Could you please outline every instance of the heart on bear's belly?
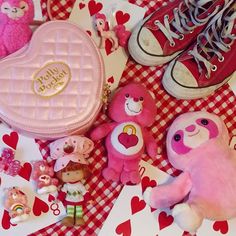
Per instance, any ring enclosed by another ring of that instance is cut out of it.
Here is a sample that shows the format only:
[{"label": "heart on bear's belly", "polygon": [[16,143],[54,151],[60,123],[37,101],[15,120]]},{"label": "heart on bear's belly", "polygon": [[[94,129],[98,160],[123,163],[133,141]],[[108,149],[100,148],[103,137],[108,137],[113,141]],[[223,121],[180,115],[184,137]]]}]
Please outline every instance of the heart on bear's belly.
[{"label": "heart on bear's belly", "polygon": [[129,134],[124,132],[122,133],[118,136],[118,138],[119,142],[127,149],[133,147],[137,145],[138,141],[138,137],[134,134]]}]

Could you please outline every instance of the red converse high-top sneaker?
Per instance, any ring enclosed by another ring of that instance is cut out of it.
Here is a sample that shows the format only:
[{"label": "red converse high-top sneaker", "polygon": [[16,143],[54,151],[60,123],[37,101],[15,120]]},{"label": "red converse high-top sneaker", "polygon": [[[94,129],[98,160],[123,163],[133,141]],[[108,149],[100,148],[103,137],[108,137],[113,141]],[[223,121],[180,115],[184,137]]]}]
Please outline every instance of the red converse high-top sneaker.
[{"label": "red converse high-top sneaker", "polygon": [[129,40],[128,47],[131,56],[140,64],[149,66],[160,65],[168,62],[173,59],[189,46],[204,29],[211,18],[227,4],[230,0],[170,0],[168,4],[162,7],[146,18],[133,31]]},{"label": "red converse high-top sneaker", "polygon": [[162,83],[167,92],[177,98],[190,99],[205,97],[210,94],[229,80],[233,75],[236,70],[236,3],[233,3],[227,8],[220,11],[209,24],[209,25],[203,33],[198,36],[196,43],[191,46],[188,50],[181,54],[179,58],[169,64],[163,77]]}]

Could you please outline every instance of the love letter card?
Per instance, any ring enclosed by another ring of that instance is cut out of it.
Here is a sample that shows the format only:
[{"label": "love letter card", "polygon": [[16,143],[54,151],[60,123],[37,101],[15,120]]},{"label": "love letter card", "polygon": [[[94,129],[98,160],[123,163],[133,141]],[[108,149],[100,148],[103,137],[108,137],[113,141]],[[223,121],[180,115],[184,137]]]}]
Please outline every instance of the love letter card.
[{"label": "love letter card", "polygon": [[[32,170],[32,161],[41,160],[42,157],[38,147],[34,139],[25,137],[10,129],[3,124],[0,124],[0,152],[5,148],[11,148],[15,153],[15,159],[21,162],[21,168],[19,174],[15,176],[6,175],[3,171],[0,174],[0,215],[1,219],[0,234],[2,236],[22,235],[21,236],[27,235],[47,226],[57,222],[66,214],[62,204],[54,201],[57,193],[53,194],[38,195],[35,190],[34,182],[30,178]],[[10,220],[9,212],[4,207],[5,193],[7,188],[13,187],[17,187],[26,194],[28,200],[28,204],[31,210],[28,220],[14,225]]]},{"label": "love letter card", "polygon": [[[160,209],[158,210],[150,208],[143,199],[142,194],[147,187],[153,187],[165,183],[172,180],[171,176],[156,168],[146,162],[141,161],[139,170],[142,177],[141,184],[134,186],[124,186],[100,232],[99,231],[99,236],[151,236],[189,236],[188,232],[183,232],[175,223],[170,209]],[[226,221],[220,221],[216,222],[207,220],[204,221],[197,234],[197,236],[220,236],[225,235],[230,236],[234,236],[236,231],[236,219]]]},{"label": "love letter card", "polygon": [[105,48],[100,49],[104,62],[105,68],[105,74],[107,82],[110,86],[111,90],[113,90],[117,87],[123,72],[128,59],[128,53],[126,48],[120,45],[117,50],[112,51],[112,44],[109,38],[113,33],[107,32],[114,29],[117,25],[121,25],[125,27],[125,32],[131,32],[134,27],[143,19],[145,13],[145,9],[132,4],[127,1],[119,0],[77,0],[75,3],[69,19],[72,22],[76,24],[85,30],[92,38],[95,42],[98,48],[101,42],[101,38],[95,25],[95,18],[96,14],[100,13],[105,15],[107,23],[107,31],[104,33],[108,36],[105,41]]}]

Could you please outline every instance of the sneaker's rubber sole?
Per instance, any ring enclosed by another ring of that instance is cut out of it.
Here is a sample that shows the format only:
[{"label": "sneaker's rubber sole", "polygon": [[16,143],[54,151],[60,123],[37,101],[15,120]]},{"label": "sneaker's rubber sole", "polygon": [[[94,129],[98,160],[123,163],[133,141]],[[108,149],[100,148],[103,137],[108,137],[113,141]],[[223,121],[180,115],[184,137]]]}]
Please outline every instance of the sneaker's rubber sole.
[{"label": "sneaker's rubber sole", "polygon": [[209,95],[210,95],[216,90],[226,83],[234,76],[236,76],[236,72],[234,72],[228,77],[224,79],[221,83],[207,87],[201,88],[189,88],[182,86],[178,83],[176,82],[172,76],[172,69],[176,61],[172,61],[168,66],[163,76],[162,83],[163,86],[166,91],[171,95],[176,98],[181,99],[196,99],[203,98]]}]

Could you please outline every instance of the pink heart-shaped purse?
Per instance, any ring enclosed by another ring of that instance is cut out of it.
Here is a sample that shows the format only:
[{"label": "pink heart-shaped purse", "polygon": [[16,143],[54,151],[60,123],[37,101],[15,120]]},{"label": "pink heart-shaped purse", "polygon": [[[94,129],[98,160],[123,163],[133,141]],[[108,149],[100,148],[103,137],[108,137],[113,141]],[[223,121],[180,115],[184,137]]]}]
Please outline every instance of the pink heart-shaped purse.
[{"label": "pink heart-shaped purse", "polygon": [[104,82],[104,68],[102,59],[99,51],[89,35],[74,24],[64,21],[53,21],[44,24],[37,29],[34,33],[30,43],[27,47],[3,60],[0,63],[0,118],[15,129],[37,138],[54,139],[68,135],[75,134],[82,134],[89,128],[95,119],[102,105],[102,97]]}]

